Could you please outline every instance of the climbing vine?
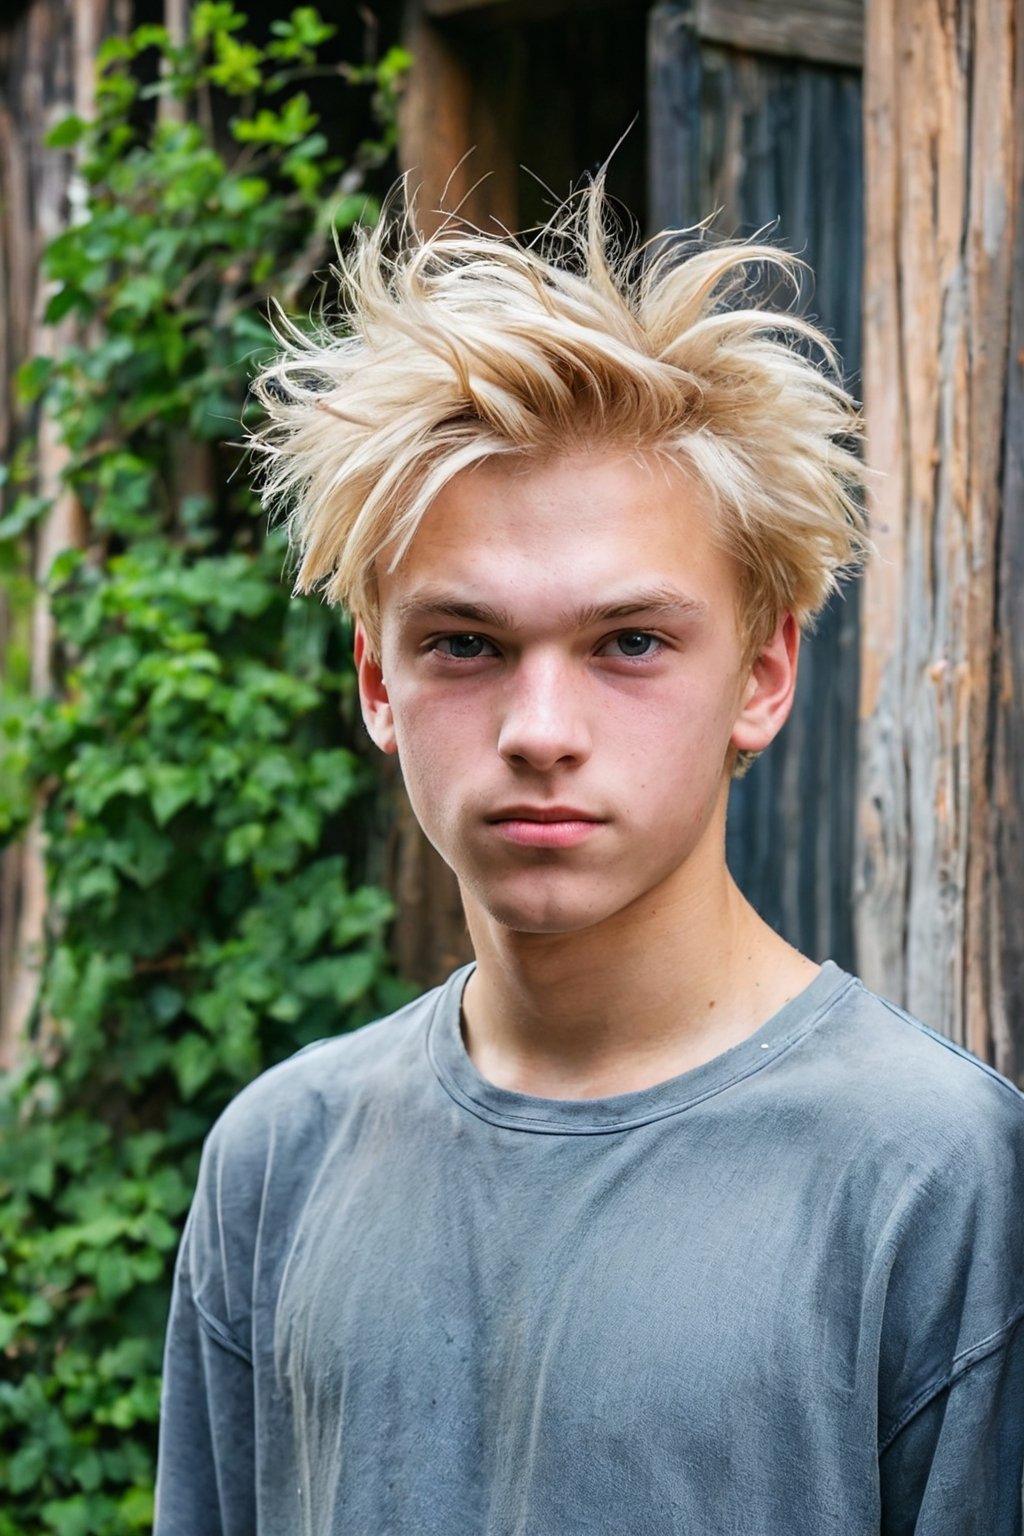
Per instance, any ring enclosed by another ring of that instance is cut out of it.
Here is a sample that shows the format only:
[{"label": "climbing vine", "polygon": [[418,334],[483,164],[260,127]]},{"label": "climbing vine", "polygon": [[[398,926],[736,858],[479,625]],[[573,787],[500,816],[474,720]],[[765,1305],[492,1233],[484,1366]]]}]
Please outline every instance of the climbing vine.
[{"label": "climbing vine", "polygon": [[[51,136],[53,151],[76,153],[83,190],[78,218],[48,247],[49,324],[74,322],[78,340],[21,369],[21,394],[47,411],[66,453],[61,488],[79,501],[89,530],[86,548],[61,554],[47,580],[55,632],[55,682],[45,699],[6,699],[0,719],[0,830],[18,838],[35,818],[44,835],[48,913],[31,1038],[0,1099],[0,1536],[118,1536],[150,1527],[161,1346],[173,1257],[204,1134],[227,1099],[260,1069],[315,1037],[351,1027],[405,997],[389,970],[383,941],[391,909],[385,893],[361,881],[368,774],[358,753],[343,623],[316,604],[289,602],[281,537],[265,530],[235,447],[250,374],[269,341],[264,304],[269,291],[296,302],[310,268],[327,265],[331,238],[376,215],[373,180],[386,175],[405,57],[396,49],[359,66],[325,62],[335,30],[307,6],[274,23],[261,43],[229,2],[200,0],[184,44],[151,26],[103,45],[94,120],[66,119]],[[0,572],[25,586],[25,537],[47,506],[33,489],[30,453],[8,466],[8,508],[0,524]],[[312,86],[325,79],[346,92],[366,130],[345,156],[320,119]]]}]

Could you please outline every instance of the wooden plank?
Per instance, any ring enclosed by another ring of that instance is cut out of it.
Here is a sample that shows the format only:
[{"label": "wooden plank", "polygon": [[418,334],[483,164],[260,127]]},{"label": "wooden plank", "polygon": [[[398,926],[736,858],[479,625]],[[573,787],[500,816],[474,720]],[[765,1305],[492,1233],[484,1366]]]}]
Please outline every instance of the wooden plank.
[{"label": "wooden plank", "polygon": [[1007,381],[996,631],[994,773],[991,835],[996,863],[990,887],[989,925],[996,947],[991,1003],[992,1060],[1012,1080],[1024,1084],[1024,924],[1021,920],[1024,861],[1024,26],[1017,26],[1013,119],[1016,125],[1016,224]]},{"label": "wooden plank", "polygon": [[[747,51],[802,58],[850,68],[860,68],[863,61],[864,0],[697,0],[688,9],[690,23],[701,38]],[[643,15],[648,9],[647,0],[424,0],[423,13],[434,19],[458,18],[490,25],[564,16],[573,12],[592,12],[603,9],[631,10]]]},{"label": "wooden plank", "polygon": [[[871,507],[880,556],[866,581],[862,690],[862,774],[857,926],[863,974],[870,983],[981,1055],[993,1055],[993,980],[1001,968],[992,904],[1001,900],[992,827],[992,744],[1002,435],[1009,335],[1014,193],[1013,0],[977,0],[976,6],[944,14],[927,0],[877,0],[868,13],[868,256],[865,314],[865,370],[869,463],[881,472]],[[1019,912],[1022,872],[1017,870],[1009,912]]]},{"label": "wooden plank", "polygon": [[433,23],[419,5],[408,12],[403,40],[414,58],[401,103],[399,121],[399,160],[414,196],[416,224],[426,233],[437,228],[454,209],[482,228],[514,227],[517,221],[517,165],[512,155],[508,124],[514,80],[514,51],[496,52],[470,37],[453,37]]},{"label": "wooden plank", "polygon": [[786,56],[856,69],[862,66],[864,55],[864,0],[695,0],[692,10],[692,26],[702,39],[751,52]]},{"label": "wooden plank", "polygon": [[636,12],[641,21],[649,0],[423,0],[423,10],[426,15],[437,20],[455,18],[487,25],[515,23],[533,20],[554,20],[568,15],[613,9]]},{"label": "wooden plank", "polygon": [[675,3],[655,5],[650,15],[648,27],[648,119],[649,143],[648,166],[648,211],[650,228],[657,232],[700,217],[703,194],[700,172],[702,58],[700,47],[689,25],[689,9]]},{"label": "wooden plank", "polygon": [[865,76],[865,178],[868,230],[865,248],[863,348],[863,386],[870,461],[877,473],[871,497],[871,529],[877,552],[861,591],[860,771],[855,908],[858,969],[869,986],[899,1002],[905,997],[905,940],[909,841],[908,788],[903,749],[904,690],[903,627],[900,620],[906,537],[907,470],[903,429],[906,359],[891,343],[899,329],[898,219],[900,191],[897,150],[898,62],[894,12],[889,4],[875,4],[869,29]]}]

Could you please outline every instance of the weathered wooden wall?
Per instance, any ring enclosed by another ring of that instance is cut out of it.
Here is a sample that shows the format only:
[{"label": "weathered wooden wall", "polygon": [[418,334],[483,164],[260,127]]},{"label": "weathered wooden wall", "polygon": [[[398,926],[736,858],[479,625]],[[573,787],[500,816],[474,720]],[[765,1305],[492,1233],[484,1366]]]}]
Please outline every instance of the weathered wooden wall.
[{"label": "weathered wooden wall", "polygon": [[1019,0],[870,0],[866,52],[866,260],[864,346],[869,463],[880,472],[871,503],[878,554],[865,583],[863,602],[857,933],[861,971],[869,983],[1019,1080],[1024,1067],[1024,862],[1021,857],[1024,681],[1024,478],[1021,459],[1024,274],[1021,245],[1024,7]]},{"label": "weathered wooden wall", "polygon": [[994,877],[993,921],[998,952],[994,967],[990,1027],[994,1057],[1009,1075],[1024,1087],[1024,850],[1024,15],[1019,2],[1016,11],[1013,103],[1014,139],[1014,185],[1009,190],[1015,208],[1006,399],[1003,438],[1002,506],[997,583],[993,803]]}]

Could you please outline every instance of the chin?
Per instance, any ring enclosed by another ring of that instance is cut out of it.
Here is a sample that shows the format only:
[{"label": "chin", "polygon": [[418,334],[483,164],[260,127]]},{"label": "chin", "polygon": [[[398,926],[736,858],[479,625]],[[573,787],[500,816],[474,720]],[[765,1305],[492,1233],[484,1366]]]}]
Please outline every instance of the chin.
[{"label": "chin", "polygon": [[474,903],[491,921],[512,932],[535,935],[555,936],[579,933],[597,926],[614,914],[614,908],[607,909],[590,905],[583,907],[577,902],[559,901],[548,898],[517,900],[507,894],[500,895],[492,891],[471,890],[470,895]]}]

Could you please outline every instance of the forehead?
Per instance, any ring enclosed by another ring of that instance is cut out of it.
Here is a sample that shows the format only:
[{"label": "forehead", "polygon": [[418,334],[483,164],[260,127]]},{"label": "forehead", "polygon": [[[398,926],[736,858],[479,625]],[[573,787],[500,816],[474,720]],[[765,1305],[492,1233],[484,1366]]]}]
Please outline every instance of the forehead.
[{"label": "forehead", "polygon": [[538,463],[515,456],[495,457],[454,477],[427,511],[407,551],[395,567],[378,572],[382,621],[441,594],[526,613],[580,611],[628,602],[631,594],[677,593],[697,607],[736,614],[737,578],[733,562],[717,541],[709,499],[677,463],[662,455],[592,453],[567,456]]}]

